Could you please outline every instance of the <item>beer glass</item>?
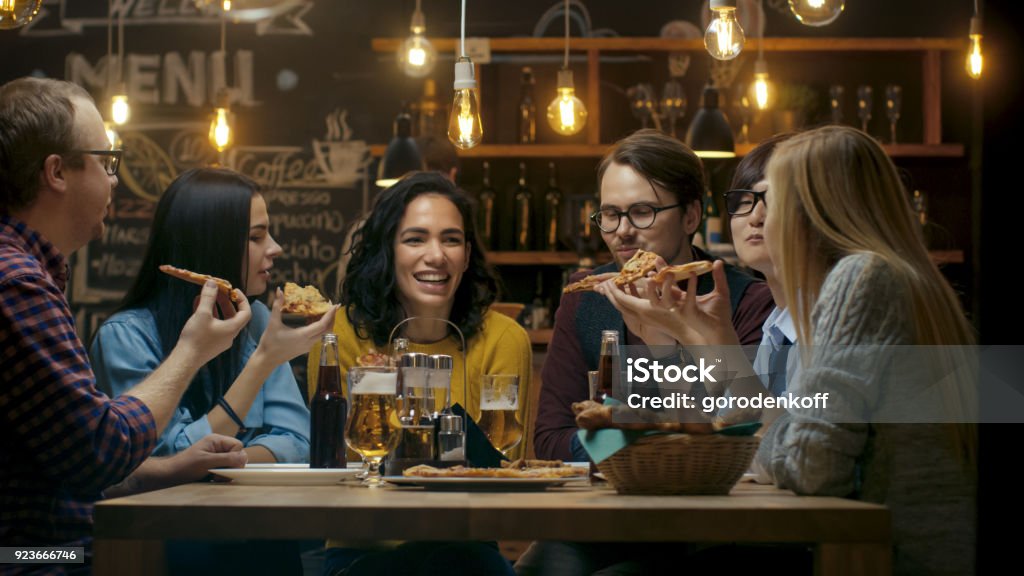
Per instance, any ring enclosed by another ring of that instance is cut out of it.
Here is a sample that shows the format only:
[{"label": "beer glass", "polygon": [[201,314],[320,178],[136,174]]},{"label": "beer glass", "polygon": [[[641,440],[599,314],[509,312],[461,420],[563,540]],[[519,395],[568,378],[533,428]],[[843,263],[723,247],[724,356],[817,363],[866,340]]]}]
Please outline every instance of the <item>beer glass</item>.
[{"label": "beer glass", "polygon": [[346,444],[362,457],[364,462],[364,485],[377,486],[382,484],[379,469],[381,460],[398,444],[400,437],[400,425],[396,401],[397,389],[397,369],[393,367],[352,367],[348,373],[348,382],[351,406],[346,428]]},{"label": "beer glass", "polygon": [[869,85],[860,85],[857,90],[858,106],[858,117],[861,121],[861,127],[863,132],[867,133],[868,129],[868,124],[872,117],[873,93],[873,88]]},{"label": "beer glass", "polygon": [[891,84],[886,86],[885,90],[886,98],[886,111],[887,117],[890,123],[891,144],[897,144],[896,127],[901,115],[902,101],[902,89],[900,85]]},{"label": "beer glass", "polygon": [[510,450],[519,444],[523,435],[523,429],[519,419],[519,376],[514,374],[483,375],[481,394],[481,416],[478,425],[488,438],[493,446],[507,456]]}]

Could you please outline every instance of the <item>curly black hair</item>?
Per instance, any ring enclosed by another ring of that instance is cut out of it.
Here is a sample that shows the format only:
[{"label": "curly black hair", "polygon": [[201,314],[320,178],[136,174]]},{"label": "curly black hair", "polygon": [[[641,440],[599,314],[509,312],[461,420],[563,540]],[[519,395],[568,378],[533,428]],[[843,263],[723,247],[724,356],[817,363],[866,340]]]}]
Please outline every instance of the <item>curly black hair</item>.
[{"label": "curly black hair", "polygon": [[467,341],[480,331],[486,311],[497,295],[498,281],[486,258],[486,254],[477,236],[471,200],[450,181],[437,172],[416,172],[407,176],[381,193],[362,227],[355,233],[352,243],[352,257],[348,265],[342,290],[346,316],[360,338],[371,338],[377,347],[386,345],[392,328],[407,316],[398,299],[395,271],[394,239],[407,207],[413,199],[422,194],[435,194],[452,201],[462,217],[466,241],[471,244],[468,267],[456,290],[449,320],[459,327]]}]

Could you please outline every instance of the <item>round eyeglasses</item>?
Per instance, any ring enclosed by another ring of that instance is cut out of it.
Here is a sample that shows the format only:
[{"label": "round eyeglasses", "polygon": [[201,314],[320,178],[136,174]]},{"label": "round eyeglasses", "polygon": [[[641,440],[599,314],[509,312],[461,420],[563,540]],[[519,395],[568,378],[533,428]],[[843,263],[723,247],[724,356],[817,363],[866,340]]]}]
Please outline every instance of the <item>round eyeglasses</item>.
[{"label": "round eyeglasses", "polygon": [[630,205],[624,212],[613,208],[601,208],[590,215],[590,219],[605,233],[616,232],[621,222],[621,218],[624,214],[629,221],[631,226],[638,229],[647,229],[653,226],[657,214],[663,211],[683,206],[679,203],[667,206],[655,206],[643,203]]},{"label": "round eyeglasses", "polygon": [[752,213],[758,201],[762,202],[767,209],[766,191],[758,191],[743,189],[735,189],[724,192],[726,211],[733,216],[743,216]]}]

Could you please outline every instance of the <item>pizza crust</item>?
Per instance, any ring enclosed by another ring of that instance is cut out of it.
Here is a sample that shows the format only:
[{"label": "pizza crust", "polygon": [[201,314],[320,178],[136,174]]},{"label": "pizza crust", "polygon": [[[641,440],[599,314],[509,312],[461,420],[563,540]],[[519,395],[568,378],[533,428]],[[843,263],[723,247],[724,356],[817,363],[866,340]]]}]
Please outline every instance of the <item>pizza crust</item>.
[{"label": "pizza crust", "polygon": [[563,288],[563,294],[567,294],[594,290],[596,286],[606,280],[617,276],[617,273],[611,272],[595,275],[589,275],[578,281],[572,283]]},{"label": "pizza crust", "polygon": [[660,284],[673,277],[675,282],[679,282],[687,279],[693,276],[698,276],[710,272],[714,264],[710,261],[695,261],[686,264],[671,266],[661,269],[654,277],[654,282]]},{"label": "pizza crust", "polygon": [[217,285],[219,291],[227,295],[232,302],[238,302],[239,298],[230,283],[223,279],[208,275],[194,272],[184,269],[165,264],[159,266],[159,270],[173,277],[202,286],[209,280],[214,281]]}]

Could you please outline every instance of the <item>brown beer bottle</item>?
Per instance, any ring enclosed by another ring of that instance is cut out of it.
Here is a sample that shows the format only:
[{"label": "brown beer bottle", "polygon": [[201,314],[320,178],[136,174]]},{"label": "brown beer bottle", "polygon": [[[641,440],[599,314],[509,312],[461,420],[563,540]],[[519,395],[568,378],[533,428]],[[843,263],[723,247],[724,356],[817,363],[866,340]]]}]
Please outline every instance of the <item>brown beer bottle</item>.
[{"label": "brown beer bottle", "polygon": [[328,333],[323,336],[316,392],[311,400],[311,427],[310,468],[346,468],[346,445],[344,437],[348,407],[347,401],[342,392],[337,339],[336,334]]},{"label": "brown beer bottle", "polygon": [[604,398],[612,396],[614,382],[616,375],[615,367],[619,353],[619,332],[615,330],[602,330],[599,369],[600,385],[596,392],[597,396],[593,400],[603,404]]}]

